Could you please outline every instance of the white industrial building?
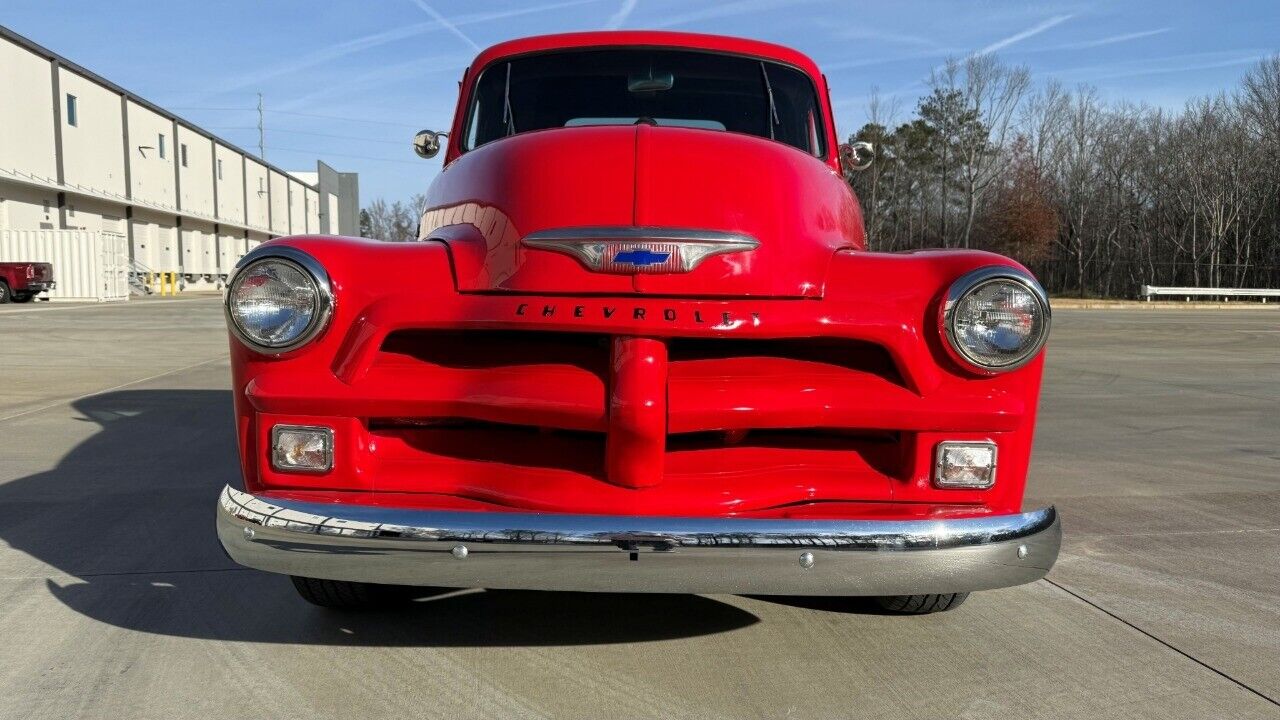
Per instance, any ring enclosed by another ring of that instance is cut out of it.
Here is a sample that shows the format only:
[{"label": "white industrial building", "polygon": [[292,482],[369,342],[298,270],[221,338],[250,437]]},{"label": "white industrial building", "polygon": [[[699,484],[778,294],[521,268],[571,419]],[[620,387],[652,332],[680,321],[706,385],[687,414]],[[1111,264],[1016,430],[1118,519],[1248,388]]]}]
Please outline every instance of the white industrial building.
[{"label": "white industrial building", "polygon": [[355,173],[339,173],[321,162],[313,172],[290,173],[267,163],[0,25],[0,261],[53,261],[58,288],[51,293],[54,298],[123,299],[149,274],[176,273],[183,288],[217,288],[240,256],[270,237],[303,233],[358,235],[358,188]]}]

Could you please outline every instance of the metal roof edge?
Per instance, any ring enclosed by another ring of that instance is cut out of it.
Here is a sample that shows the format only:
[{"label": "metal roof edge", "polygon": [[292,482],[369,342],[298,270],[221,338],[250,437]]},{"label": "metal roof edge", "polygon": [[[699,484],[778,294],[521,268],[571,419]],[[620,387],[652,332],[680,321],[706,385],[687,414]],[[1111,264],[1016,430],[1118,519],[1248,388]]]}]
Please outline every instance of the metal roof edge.
[{"label": "metal roof edge", "polygon": [[52,61],[56,61],[62,66],[148,110],[179,124],[191,131],[244,156],[300,184],[318,191],[317,187],[305,183],[289,174],[289,172],[280,168],[220,137],[144,98],[20,34],[0,23],[0,38],[8,40],[31,52]]}]

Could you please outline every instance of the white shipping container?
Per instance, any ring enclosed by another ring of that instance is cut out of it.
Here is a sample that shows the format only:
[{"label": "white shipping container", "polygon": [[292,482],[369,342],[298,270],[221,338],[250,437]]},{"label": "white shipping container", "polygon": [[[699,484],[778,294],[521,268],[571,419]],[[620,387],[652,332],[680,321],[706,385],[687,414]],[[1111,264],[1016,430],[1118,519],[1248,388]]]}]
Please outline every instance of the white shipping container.
[{"label": "white shipping container", "polygon": [[64,230],[1,230],[0,235],[0,262],[47,262],[52,264],[56,288],[47,294],[49,298],[61,300],[119,301],[128,299],[128,253],[126,236],[116,233]]}]

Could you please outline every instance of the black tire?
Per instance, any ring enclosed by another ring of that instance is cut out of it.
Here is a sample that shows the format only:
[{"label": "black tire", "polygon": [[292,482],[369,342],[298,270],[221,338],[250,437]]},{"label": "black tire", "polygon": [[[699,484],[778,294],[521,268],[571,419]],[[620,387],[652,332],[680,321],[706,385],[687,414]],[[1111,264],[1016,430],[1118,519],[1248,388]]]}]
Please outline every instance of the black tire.
[{"label": "black tire", "polygon": [[9,287],[4,281],[0,281],[0,304],[5,304],[10,302],[11,295]]},{"label": "black tire", "polygon": [[366,609],[387,606],[407,599],[411,596],[404,588],[388,585],[290,576],[293,584],[300,596],[308,602],[321,607],[347,610]]},{"label": "black tire", "polygon": [[951,610],[961,605],[970,593],[952,593],[950,594],[929,594],[877,597],[876,602],[881,609],[893,613],[907,615],[921,615]]},{"label": "black tire", "polygon": [[27,292],[20,292],[16,293],[11,293],[11,299],[13,303],[25,303],[30,301],[34,298],[34,294]]}]

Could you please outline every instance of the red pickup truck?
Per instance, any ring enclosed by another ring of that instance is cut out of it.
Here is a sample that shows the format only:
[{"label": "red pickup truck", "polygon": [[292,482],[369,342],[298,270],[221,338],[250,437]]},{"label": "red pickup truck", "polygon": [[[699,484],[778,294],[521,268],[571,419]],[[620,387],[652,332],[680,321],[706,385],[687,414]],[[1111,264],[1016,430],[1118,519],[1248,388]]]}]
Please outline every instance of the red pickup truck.
[{"label": "red pickup truck", "polygon": [[19,303],[28,302],[40,293],[54,288],[53,267],[48,263],[14,262],[0,262],[0,305],[11,301]]},{"label": "red pickup truck", "polygon": [[393,597],[396,585],[553,590],[870,596],[891,612],[922,613],[954,608],[971,592],[1043,578],[1059,554],[1060,524],[1054,508],[1021,509],[1051,310],[1043,289],[1025,268],[1007,258],[979,251],[868,252],[859,204],[842,172],[866,164],[866,147],[839,146],[824,76],[810,59],[786,47],[740,39],[662,31],[550,35],[503,43],[482,52],[464,75],[452,130],[420,133],[414,147],[425,157],[443,150],[445,166],[428,190],[418,243],[381,243],[351,238],[300,236],[266,242],[241,260],[225,295],[243,489],[227,486],[219,498],[216,529],[229,556],[246,566],[289,575],[305,600],[342,608]]}]

